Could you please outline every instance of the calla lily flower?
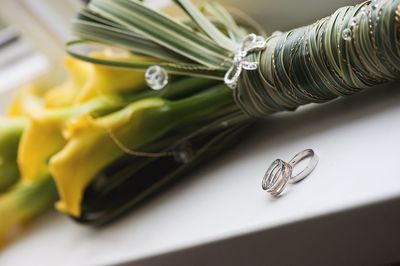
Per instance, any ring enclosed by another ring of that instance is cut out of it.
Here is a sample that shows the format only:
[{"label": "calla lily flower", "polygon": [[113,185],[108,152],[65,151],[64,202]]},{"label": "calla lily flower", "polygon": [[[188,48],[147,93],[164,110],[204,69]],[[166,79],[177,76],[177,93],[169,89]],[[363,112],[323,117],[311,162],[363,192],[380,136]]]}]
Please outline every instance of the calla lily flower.
[{"label": "calla lily flower", "polygon": [[50,157],[62,148],[66,143],[62,132],[66,123],[75,119],[77,119],[81,116],[92,112],[99,109],[103,109],[109,107],[112,102],[102,99],[97,99],[86,103],[75,106],[63,108],[47,110],[41,110],[30,116],[29,124],[22,136],[18,152],[18,162],[22,178],[31,181],[41,177],[47,170],[48,161]]},{"label": "calla lily flower", "polygon": [[[59,107],[75,104],[80,104],[91,100],[100,96],[110,96],[114,94],[119,94],[134,93],[145,89],[146,87],[144,76],[142,71],[105,66],[92,64],[81,61],[71,57],[67,57],[64,62],[70,78],[59,86],[48,91],[44,97],[44,106],[48,108]],[[91,57],[100,58],[115,59],[117,55],[100,53],[92,53]],[[128,54],[123,56],[122,60],[147,60],[146,57]],[[119,55],[118,58],[122,57]]]},{"label": "calla lily flower", "polygon": [[[87,80],[83,85],[75,101],[81,103],[100,96],[114,94],[134,93],[145,89],[146,85],[143,71],[105,66],[101,65],[90,64],[87,70]],[[148,58],[129,54],[122,57],[125,60],[138,60],[147,61]],[[117,57],[112,55],[106,55],[102,53],[92,53],[91,57],[100,58],[107,58],[109,59]]]},{"label": "calla lily flower", "polygon": [[[80,216],[80,205],[84,189],[94,176],[99,172],[108,164],[124,154],[124,150],[121,146],[134,150],[160,137],[173,127],[173,118],[169,109],[168,102],[157,98],[149,99],[138,101],[117,112],[95,119],[89,116],[82,117],[68,125],[65,135],[67,142],[63,149],[51,158],[49,166],[50,172],[54,176],[60,196],[60,200],[57,204],[57,208],[74,216]],[[71,169],[80,169],[77,171],[71,171]]]},{"label": "calla lily flower", "polygon": [[[47,163],[51,156],[62,148],[66,142],[62,134],[64,126],[67,122],[78,118],[97,109],[103,109],[115,104],[111,99],[112,95],[124,92],[133,92],[145,88],[143,73],[133,70],[128,70],[104,66],[99,66],[80,61],[72,58],[66,58],[65,64],[70,76],[68,80],[60,86],[51,90],[44,94],[43,100],[34,95],[35,87],[23,93],[12,105],[11,113],[17,115],[28,115],[30,122],[25,132],[22,137],[18,155],[18,161],[23,180],[33,180],[47,172]],[[113,57],[113,55],[93,54],[94,57]]]}]

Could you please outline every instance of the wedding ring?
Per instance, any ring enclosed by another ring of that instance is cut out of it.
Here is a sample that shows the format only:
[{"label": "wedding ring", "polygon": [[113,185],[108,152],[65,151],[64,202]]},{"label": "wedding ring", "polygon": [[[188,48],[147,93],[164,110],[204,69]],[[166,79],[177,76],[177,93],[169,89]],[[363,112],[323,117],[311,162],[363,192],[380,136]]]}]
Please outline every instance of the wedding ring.
[{"label": "wedding ring", "polygon": [[290,183],[296,183],[302,180],[310,174],[315,168],[318,162],[318,157],[314,152],[312,149],[307,149],[302,151],[297,154],[290,160],[288,164],[293,168],[300,162],[305,159],[310,157],[310,160],[306,168],[294,176],[293,175],[290,179]]},{"label": "wedding ring", "polygon": [[263,178],[262,185],[263,189],[270,193],[274,196],[278,196],[282,193],[290,178],[292,174],[292,166],[280,159],[277,159],[271,164]]},{"label": "wedding ring", "polygon": [[[279,197],[283,193],[285,188],[288,183],[296,183],[302,180],[310,174],[315,168],[318,162],[318,158],[312,149],[307,149],[300,152],[293,157],[288,163],[280,159],[275,160],[269,167],[264,176],[262,182],[262,188],[275,197]],[[298,163],[302,161],[307,158],[310,158],[310,161],[305,169],[304,169],[297,174],[293,176],[293,169]]]}]

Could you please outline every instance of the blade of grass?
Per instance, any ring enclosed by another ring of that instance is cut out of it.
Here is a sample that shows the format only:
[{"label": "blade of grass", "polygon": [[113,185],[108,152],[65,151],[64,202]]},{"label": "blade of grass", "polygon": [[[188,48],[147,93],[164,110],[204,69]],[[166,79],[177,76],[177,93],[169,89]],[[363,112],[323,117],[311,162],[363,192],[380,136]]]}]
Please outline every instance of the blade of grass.
[{"label": "blade of grass", "polygon": [[216,2],[206,2],[203,7],[206,12],[210,13],[213,17],[214,18],[222,24],[228,32],[229,35],[231,39],[238,43],[242,41],[243,37],[246,35],[246,31],[242,28],[238,26],[233,18],[229,13],[223,6]]},{"label": "blade of grass", "polygon": [[135,32],[139,32],[155,42],[194,61],[209,67],[219,67],[225,63],[226,59],[230,57],[230,51],[218,45],[209,39],[194,32],[189,28],[170,19],[164,15],[148,8],[139,2],[134,0],[120,0],[116,1],[100,0],[93,0],[89,6],[90,10],[98,13],[103,16],[116,22]]},{"label": "blade of grass", "polygon": [[[91,51],[97,51],[101,44],[88,40],[75,40],[67,43],[67,53],[74,57],[87,62],[115,67],[132,68],[141,70],[145,70],[149,67],[155,64],[163,67],[167,72],[171,74],[182,75],[194,76],[199,77],[222,80],[226,70],[222,67],[218,69],[210,68],[200,65],[192,64],[176,63],[166,62],[148,63],[138,62],[130,60],[121,61],[99,58],[91,57],[90,55]],[[110,47],[109,45],[105,47]]]},{"label": "blade of grass", "polygon": [[97,41],[101,43],[120,47],[136,53],[142,54],[156,58],[169,61],[186,62],[186,63],[190,62],[188,59],[157,44],[141,36],[130,31],[118,28],[85,21],[75,20],[72,24],[72,30],[78,37],[89,40]]},{"label": "blade of grass", "polygon": [[204,32],[208,35],[217,43],[223,47],[225,47],[231,51],[234,52],[237,50],[238,46],[237,44],[226,36],[202,14],[192,2],[188,0],[174,0],[174,2],[178,4],[198,25]]}]

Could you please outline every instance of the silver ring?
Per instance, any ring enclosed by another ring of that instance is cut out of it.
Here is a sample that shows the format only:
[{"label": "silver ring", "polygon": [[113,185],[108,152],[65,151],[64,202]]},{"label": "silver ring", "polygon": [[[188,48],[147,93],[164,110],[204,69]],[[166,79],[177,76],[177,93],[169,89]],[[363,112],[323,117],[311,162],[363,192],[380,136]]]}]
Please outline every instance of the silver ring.
[{"label": "silver ring", "polygon": [[[288,163],[280,159],[275,160],[269,167],[264,176],[262,182],[262,188],[272,195],[272,196],[277,197],[281,195],[286,187],[287,183],[296,183],[302,180],[310,174],[315,168],[318,162],[318,156],[310,149],[306,149],[295,155]],[[300,162],[305,159],[311,157],[310,161],[306,168],[294,176],[292,176],[293,168]]]},{"label": "silver ring", "polygon": [[292,173],[292,166],[280,159],[277,159],[271,164],[263,178],[262,185],[263,189],[270,193],[274,196],[279,196],[283,191],[288,182],[291,177]]},{"label": "silver ring", "polygon": [[290,160],[288,164],[293,168],[300,162],[305,159],[311,157],[310,161],[305,169],[304,169],[296,175],[291,177],[290,179],[290,183],[296,183],[302,180],[310,174],[315,168],[318,162],[318,157],[314,152],[312,149],[307,149],[302,151],[297,154]]}]

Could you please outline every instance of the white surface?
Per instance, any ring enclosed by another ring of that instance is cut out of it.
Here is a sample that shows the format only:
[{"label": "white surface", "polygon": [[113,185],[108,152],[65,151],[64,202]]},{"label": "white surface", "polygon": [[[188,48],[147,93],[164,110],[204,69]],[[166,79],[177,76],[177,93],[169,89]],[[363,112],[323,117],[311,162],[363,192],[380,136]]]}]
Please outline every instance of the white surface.
[{"label": "white surface", "polygon": [[[319,216],[400,196],[400,181],[398,171],[398,157],[400,125],[400,96],[399,83],[387,87],[380,88],[346,99],[342,99],[329,104],[309,107],[296,112],[271,117],[259,131],[252,134],[236,148],[185,179],[112,225],[99,230],[76,225],[66,217],[52,213],[40,219],[28,234],[0,254],[0,265],[104,265],[141,258],[260,230],[268,230],[278,226]],[[261,178],[269,163],[276,158],[290,159],[293,155],[304,148],[312,148],[319,154],[320,161],[315,171],[301,183],[292,186],[282,198],[273,201],[261,188]]]}]

